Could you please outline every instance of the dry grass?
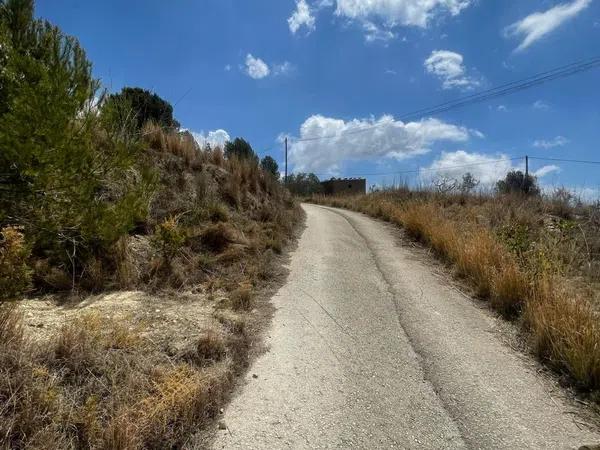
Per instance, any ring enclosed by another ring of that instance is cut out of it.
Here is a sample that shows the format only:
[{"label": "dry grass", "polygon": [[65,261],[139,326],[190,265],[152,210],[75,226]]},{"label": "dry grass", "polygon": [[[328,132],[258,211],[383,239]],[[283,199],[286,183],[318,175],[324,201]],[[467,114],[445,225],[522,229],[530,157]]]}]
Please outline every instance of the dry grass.
[{"label": "dry grass", "polygon": [[6,305],[0,308],[0,344],[2,367],[0,385],[0,395],[3,407],[0,411],[0,441],[5,448],[112,448],[116,449],[179,448],[193,431],[215,415],[224,401],[238,366],[235,361],[237,349],[230,353],[223,335],[233,344],[243,337],[243,331],[224,327],[219,331],[204,331],[192,349],[175,357],[169,357],[155,344],[146,338],[143,327],[134,327],[129,323],[114,323],[95,315],[85,316],[65,326],[47,343],[34,343],[24,337],[16,309]]},{"label": "dry grass", "polygon": [[567,376],[580,388],[591,391],[596,399],[600,390],[600,329],[598,296],[600,272],[589,270],[600,263],[600,222],[595,208],[582,206],[576,207],[537,198],[449,195],[402,190],[354,197],[314,197],[315,202],[359,211],[401,225],[409,235],[431,247],[436,254],[454,267],[457,275],[467,280],[479,297],[490,300],[490,306],[508,318],[520,318],[536,353],[551,366]]}]

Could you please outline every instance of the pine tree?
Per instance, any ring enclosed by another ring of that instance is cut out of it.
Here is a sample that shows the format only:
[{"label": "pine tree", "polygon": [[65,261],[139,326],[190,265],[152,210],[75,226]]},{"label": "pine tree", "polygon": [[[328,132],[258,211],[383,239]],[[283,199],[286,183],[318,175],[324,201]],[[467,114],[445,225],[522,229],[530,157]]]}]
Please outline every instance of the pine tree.
[{"label": "pine tree", "polygon": [[109,107],[106,113],[99,114],[96,104],[99,85],[92,75],[91,64],[76,39],[65,35],[56,27],[44,21],[34,19],[32,0],[0,0],[0,57],[5,62],[0,73],[0,212],[0,225],[24,225],[27,237],[33,241],[34,250],[62,258],[67,254],[108,245],[133,226],[135,221],[144,216],[147,203],[149,177],[132,171],[141,147],[135,141],[135,134],[128,132],[115,119]]}]

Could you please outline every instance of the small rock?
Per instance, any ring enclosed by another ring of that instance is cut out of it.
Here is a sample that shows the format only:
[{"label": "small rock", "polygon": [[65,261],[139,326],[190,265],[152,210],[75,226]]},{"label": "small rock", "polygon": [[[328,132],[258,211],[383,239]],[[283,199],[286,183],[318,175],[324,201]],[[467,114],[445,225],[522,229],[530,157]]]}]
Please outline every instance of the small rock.
[{"label": "small rock", "polygon": [[221,415],[222,414],[224,413],[224,409],[222,408],[221,407],[219,411]]},{"label": "small rock", "polygon": [[258,375],[257,374],[253,374],[252,377],[256,379],[258,378]]},{"label": "small rock", "polygon": [[226,424],[224,423],[226,422],[220,421],[219,421],[218,425],[218,429],[221,430],[226,430],[227,428]]}]

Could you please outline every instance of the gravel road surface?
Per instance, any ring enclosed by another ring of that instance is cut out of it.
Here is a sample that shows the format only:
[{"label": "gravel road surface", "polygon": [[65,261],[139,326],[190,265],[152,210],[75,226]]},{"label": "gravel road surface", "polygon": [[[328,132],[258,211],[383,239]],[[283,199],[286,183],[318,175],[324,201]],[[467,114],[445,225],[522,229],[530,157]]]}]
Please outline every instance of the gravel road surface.
[{"label": "gravel road surface", "polygon": [[402,243],[399,230],[360,214],[312,205],[303,205],[307,215],[307,226],[290,261],[288,280],[272,300],[277,309],[266,342],[270,350],[255,361],[238,393],[225,412],[223,420],[228,429],[219,431],[214,449],[347,448],[458,449],[569,449],[600,442],[600,433],[583,418],[577,408],[547,376],[539,375],[539,365],[505,343],[502,321],[460,292],[423,251]]}]

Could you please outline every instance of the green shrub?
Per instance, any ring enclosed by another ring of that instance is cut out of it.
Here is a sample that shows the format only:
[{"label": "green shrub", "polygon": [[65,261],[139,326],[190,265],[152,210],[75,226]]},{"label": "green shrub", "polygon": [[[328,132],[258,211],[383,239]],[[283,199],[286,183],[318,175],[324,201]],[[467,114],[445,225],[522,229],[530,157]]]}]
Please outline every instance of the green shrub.
[{"label": "green shrub", "polygon": [[272,157],[267,155],[261,161],[261,166],[264,171],[274,177],[276,180],[279,179],[280,175],[279,171],[279,167],[277,163]]},{"label": "green shrub", "polygon": [[227,142],[225,145],[225,152],[224,150],[225,157],[229,159],[236,158],[244,160],[252,160],[258,163],[258,158],[252,147],[248,142],[241,138],[237,138],[231,142]]},{"label": "green shrub", "polygon": [[151,121],[162,127],[173,128],[179,128],[179,123],[174,119],[173,112],[173,108],[171,104],[156,94],[144,89],[136,87],[124,87],[119,94],[114,94],[109,97],[108,102],[126,103],[130,105],[132,110],[132,115],[135,119],[137,129],[140,130],[147,122]]},{"label": "green shrub", "polygon": [[148,201],[153,192],[154,180],[151,172],[140,167],[138,162],[142,149],[130,122],[122,119],[128,115],[114,105],[106,105],[98,91],[99,83],[92,77],[91,64],[76,39],[65,35],[57,27],[33,17],[33,2],[26,0],[7,0],[0,3],[0,58],[5,62],[0,69],[0,178],[3,194],[0,198],[0,226],[11,224],[22,225],[35,254],[50,259],[52,264],[68,267],[72,271],[81,272],[88,257],[103,249],[107,249],[122,235],[127,233],[147,215]]}]

